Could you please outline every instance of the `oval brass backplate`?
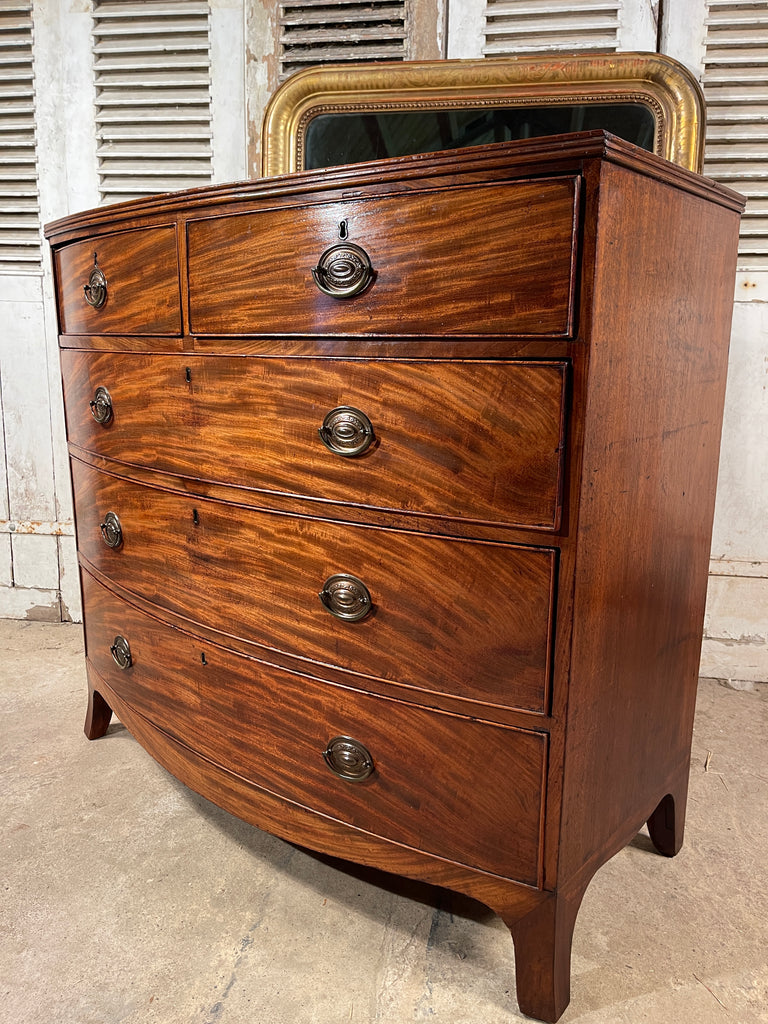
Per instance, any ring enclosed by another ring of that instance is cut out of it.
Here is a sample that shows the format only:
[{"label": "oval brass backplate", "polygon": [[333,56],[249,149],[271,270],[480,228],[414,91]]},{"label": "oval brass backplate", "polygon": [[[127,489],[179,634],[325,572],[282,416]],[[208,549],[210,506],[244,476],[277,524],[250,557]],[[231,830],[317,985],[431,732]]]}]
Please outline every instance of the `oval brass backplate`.
[{"label": "oval brass backplate", "polygon": [[119,547],[123,539],[121,523],[116,513],[110,511],[106,513],[104,520],[100,525],[101,534],[105,544],[110,548],[115,548]]},{"label": "oval brass backplate", "polygon": [[362,454],[369,448],[375,439],[375,435],[372,423],[364,412],[349,406],[339,406],[328,413],[325,417],[322,425],[318,430],[319,436],[327,448],[334,453],[344,457],[351,458]]},{"label": "oval brass backplate", "polygon": [[95,421],[102,425],[106,425],[112,419],[113,411],[111,397],[107,389],[103,385],[96,388],[94,398],[89,403],[91,412]]},{"label": "oval brass backplate", "polygon": [[107,283],[106,278],[102,270],[95,264],[90,272],[88,282],[83,286],[84,296],[87,303],[92,307],[96,309],[100,309],[105,305],[107,298]]},{"label": "oval brass backplate", "polygon": [[372,756],[364,745],[358,741],[348,736],[338,736],[329,741],[325,750],[323,756],[330,769],[338,776],[346,781],[355,782],[365,781],[374,771],[374,764]]},{"label": "oval brass backplate", "polygon": [[364,583],[355,576],[345,573],[337,573],[329,577],[325,582],[318,596],[326,609],[333,615],[341,620],[353,622],[361,620],[370,612],[372,606],[371,595]]},{"label": "oval brass backplate", "polygon": [[110,651],[114,661],[118,668],[125,670],[131,667],[132,663],[132,657],[128,640],[121,635],[117,635],[110,647]]},{"label": "oval brass backplate", "polygon": [[322,253],[312,274],[318,288],[325,294],[338,299],[350,298],[361,293],[373,281],[374,273],[369,256],[363,248],[352,243],[344,242],[330,247]]}]

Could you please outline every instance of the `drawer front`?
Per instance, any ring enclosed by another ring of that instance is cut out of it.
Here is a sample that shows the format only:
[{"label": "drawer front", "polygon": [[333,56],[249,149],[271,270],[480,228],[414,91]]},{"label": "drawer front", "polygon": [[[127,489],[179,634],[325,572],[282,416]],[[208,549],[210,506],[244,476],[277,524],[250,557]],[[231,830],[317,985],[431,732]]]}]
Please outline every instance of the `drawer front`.
[{"label": "drawer front", "polygon": [[[494,334],[567,336],[572,332],[578,179],[566,178],[532,182],[515,182],[342,201],[214,218],[188,223],[190,329],[199,335],[264,334]],[[349,288],[365,280],[365,259],[348,246],[361,248],[371,264],[372,280],[361,293],[345,298],[329,296],[319,287],[312,269],[325,287]]]},{"label": "drawer front", "polygon": [[[546,710],[555,556],[553,549],[456,540],[271,514],[158,490],[104,474],[73,460],[79,549],[90,563],[120,586],[176,614],[275,651],[430,692],[538,712]],[[118,517],[121,534],[117,547],[108,547],[110,523],[108,512]]]},{"label": "drawer front", "polygon": [[[378,835],[439,856],[534,885],[539,881],[539,853],[547,740],[544,734],[480,723],[460,716],[442,714],[338,687],[275,669],[200,641],[134,609],[84,574],[86,645],[90,663],[124,700],[162,729],[202,755],[278,795]],[[348,781],[329,768],[322,754],[336,737],[351,738],[346,757],[334,747],[337,765],[368,771],[363,746],[372,759],[373,773],[359,781]],[[129,641],[131,666],[118,669],[109,650],[119,635]]]},{"label": "drawer front", "polygon": [[[62,247],[55,252],[60,330],[62,334],[98,334],[179,335],[182,330],[176,228],[170,226],[120,232],[101,236]],[[106,282],[106,288],[100,293],[99,284],[91,276],[96,264]],[[98,304],[90,304],[86,296],[86,286],[91,300]]]},{"label": "drawer front", "polygon": [[[263,491],[411,514],[552,529],[559,527],[564,441],[565,362],[523,362],[283,359],[136,355],[62,351],[68,435],[76,445],[116,460],[210,481],[218,481]],[[330,443],[344,442],[333,421],[334,410],[346,408],[362,412],[372,427],[373,439],[361,454],[351,457],[328,450],[318,432],[329,421]],[[112,414],[104,426],[94,421],[90,406],[98,387],[105,387],[111,396]]]}]

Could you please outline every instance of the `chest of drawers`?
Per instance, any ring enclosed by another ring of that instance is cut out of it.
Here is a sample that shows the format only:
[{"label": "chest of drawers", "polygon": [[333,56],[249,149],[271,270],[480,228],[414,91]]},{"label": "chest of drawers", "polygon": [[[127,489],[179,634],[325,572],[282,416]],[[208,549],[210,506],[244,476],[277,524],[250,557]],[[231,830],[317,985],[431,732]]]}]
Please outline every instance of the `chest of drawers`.
[{"label": "chest of drawers", "polygon": [[254,825],[313,849],[455,889],[476,897],[501,914],[515,942],[518,1005],[529,1015],[554,1022],[568,1003],[571,936],[581,897],[597,869],[648,823],[653,843],[668,856],[681,846],[718,455],[740,202],[734,193],[598,132],[203,189],[93,211],[49,225],[57,288],[62,366],[83,591],[89,694],[86,735],[103,736],[113,711],[155,758],[189,786]]}]

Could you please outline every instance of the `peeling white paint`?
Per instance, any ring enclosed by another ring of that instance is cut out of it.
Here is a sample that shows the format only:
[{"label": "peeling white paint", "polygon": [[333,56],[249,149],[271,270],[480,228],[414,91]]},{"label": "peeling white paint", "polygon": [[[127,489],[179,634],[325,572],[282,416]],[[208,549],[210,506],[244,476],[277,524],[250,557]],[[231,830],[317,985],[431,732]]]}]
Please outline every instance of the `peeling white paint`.
[{"label": "peeling white paint", "polygon": [[737,274],[735,292],[735,302],[768,302],[768,272],[759,272],[741,271]]},{"label": "peeling white paint", "polygon": [[61,622],[61,603],[59,591],[36,588],[10,587],[12,588],[2,588],[2,601],[0,601],[0,618],[19,619],[27,619],[31,621]]},{"label": "peeling white paint", "polygon": [[0,534],[6,533],[11,534],[32,534],[56,536],[65,535],[74,536],[74,523],[70,520],[65,522],[51,521],[38,521],[0,520]]}]

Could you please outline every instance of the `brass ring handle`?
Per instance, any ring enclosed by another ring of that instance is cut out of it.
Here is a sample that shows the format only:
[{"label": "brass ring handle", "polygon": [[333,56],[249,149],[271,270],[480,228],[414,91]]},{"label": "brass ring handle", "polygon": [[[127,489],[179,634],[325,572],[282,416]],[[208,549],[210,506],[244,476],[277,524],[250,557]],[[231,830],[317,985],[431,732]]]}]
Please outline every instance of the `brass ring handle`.
[{"label": "brass ring handle", "polygon": [[100,525],[101,534],[105,544],[110,548],[115,548],[119,547],[123,539],[122,528],[118,515],[110,511],[106,513],[104,520]]},{"label": "brass ring handle", "polygon": [[359,621],[370,612],[372,605],[371,595],[364,583],[355,576],[345,573],[338,573],[331,576],[327,579],[318,595],[323,606],[338,619],[351,622]]},{"label": "brass ring handle", "polygon": [[110,647],[110,651],[115,664],[122,670],[126,670],[132,666],[132,657],[128,640],[121,635],[117,635],[114,639],[113,643]]},{"label": "brass ring handle", "polygon": [[102,425],[106,424],[112,419],[113,411],[111,397],[107,389],[101,386],[96,388],[94,399],[89,402],[91,412],[96,422]]},{"label": "brass ring handle", "polygon": [[107,298],[107,282],[103,271],[95,264],[90,273],[88,281],[83,287],[84,295],[86,301],[92,308],[99,309],[105,305]]},{"label": "brass ring handle", "polygon": [[343,736],[338,736],[329,741],[323,755],[324,759],[331,770],[342,779],[352,782],[360,782],[370,777],[374,770],[374,764],[372,756],[364,745],[351,737]]},{"label": "brass ring handle", "polygon": [[325,417],[322,426],[317,430],[323,443],[331,452],[346,457],[358,456],[367,450],[375,439],[374,429],[369,418],[360,410],[347,406],[340,406],[330,411]]},{"label": "brass ring handle", "polygon": [[323,252],[318,261],[317,267],[312,270],[313,278],[318,288],[325,294],[338,299],[350,298],[364,291],[373,279],[374,273],[369,256],[362,247],[346,242],[331,246]]}]

